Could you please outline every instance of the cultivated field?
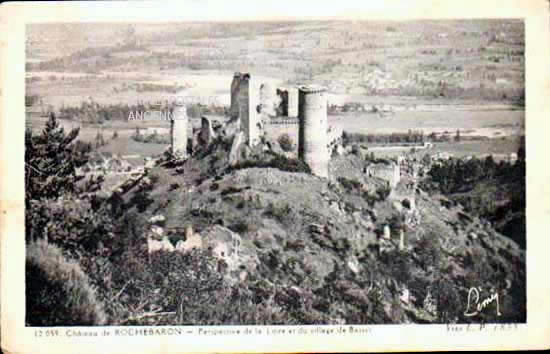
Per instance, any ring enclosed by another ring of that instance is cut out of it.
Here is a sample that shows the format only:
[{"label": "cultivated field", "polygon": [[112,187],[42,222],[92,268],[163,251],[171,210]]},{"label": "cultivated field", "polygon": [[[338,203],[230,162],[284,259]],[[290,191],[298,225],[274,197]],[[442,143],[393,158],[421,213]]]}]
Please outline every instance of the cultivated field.
[{"label": "cultivated field", "polygon": [[[524,61],[523,21],[473,20],[469,21],[357,21],[238,23],[198,23],[126,25],[72,24],[33,25],[27,27],[27,95],[42,98],[42,105],[55,111],[63,107],[77,107],[86,102],[103,105],[173,101],[184,96],[206,105],[225,106],[229,104],[229,89],[234,71],[251,72],[255,77],[273,85],[317,82],[329,88],[329,105],[341,105],[351,102],[362,104],[402,106],[439,105],[439,111],[407,110],[384,116],[362,112],[330,115],[330,124],[340,126],[347,131],[366,133],[389,133],[421,128],[425,133],[461,130],[462,135],[477,135],[495,138],[523,133]],[[126,140],[138,125],[133,122],[107,122],[99,126],[82,126],[80,138],[89,141],[101,130],[106,138],[115,131]],[[127,144],[128,153],[144,150],[135,144]],[[140,126],[167,126],[158,122],[138,122]],[[75,122],[67,122],[63,125],[74,126]],[[489,150],[481,146],[479,153]]]}]

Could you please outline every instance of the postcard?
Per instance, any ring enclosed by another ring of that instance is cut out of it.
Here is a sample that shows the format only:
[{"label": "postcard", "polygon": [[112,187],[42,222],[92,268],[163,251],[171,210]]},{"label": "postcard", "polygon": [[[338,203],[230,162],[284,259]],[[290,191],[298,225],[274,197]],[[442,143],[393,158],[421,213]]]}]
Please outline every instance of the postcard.
[{"label": "postcard", "polygon": [[12,353],[107,352],[356,352],[375,351],[548,349],[550,336],[547,240],[549,205],[547,155],[550,31],[549,1],[343,1],[288,1],[268,2],[207,0],[172,2],[100,2],[10,3],[0,6],[0,130],[1,310],[2,350]]}]

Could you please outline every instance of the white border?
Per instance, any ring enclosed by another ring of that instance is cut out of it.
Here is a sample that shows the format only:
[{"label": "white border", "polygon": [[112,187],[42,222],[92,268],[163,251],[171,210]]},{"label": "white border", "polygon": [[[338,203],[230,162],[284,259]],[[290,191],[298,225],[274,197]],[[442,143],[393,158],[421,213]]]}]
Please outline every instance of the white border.
[{"label": "white border", "polygon": [[[415,0],[358,1],[296,0],[260,1],[246,0],[192,0],[175,2],[87,2],[45,3],[5,3],[0,6],[0,78],[2,92],[0,99],[0,170],[1,292],[2,349],[11,352],[153,352],[226,352],[378,351],[520,349],[548,348],[550,339],[550,284],[546,272],[549,266],[548,241],[550,206],[548,202],[550,175],[545,165],[549,130],[547,101],[550,96],[549,66],[550,20],[547,0],[457,0]],[[41,340],[33,335],[34,328],[24,328],[24,136],[25,46],[24,27],[29,23],[64,22],[130,22],[279,20],[300,19],[350,19],[385,19],[520,18],[525,20],[526,44],[526,112],[527,160],[527,261],[528,323],[508,330],[492,330],[489,326],[483,329],[471,327],[471,331],[457,333],[449,331],[445,325],[385,325],[367,326],[371,333],[355,336],[292,335],[278,336],[254,335],[232,336],[103,337],[99,340],[85,337],[63,337]]]}]

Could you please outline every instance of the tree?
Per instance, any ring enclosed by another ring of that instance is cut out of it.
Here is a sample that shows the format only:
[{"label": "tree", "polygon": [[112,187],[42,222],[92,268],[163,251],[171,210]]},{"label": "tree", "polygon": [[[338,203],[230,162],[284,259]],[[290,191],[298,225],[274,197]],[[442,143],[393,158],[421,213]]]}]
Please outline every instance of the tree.
[{"label": "tree", "polygon": [[461,130],[457,129],[455,137],[455,142],[460,142],[461,140],[460,131]]},{"label": "tree", "polygon": [[54,113],[51,113],[49,119],[40,135],[34,136],[30,130],[26,130],[25,141],[25,170],[26,192],[26,201],[33,199],[56,198],[65,193],[73,193],[76,189],[76,182],[81,179],[76,176],[76,168],[83,166],[88,160],[87,155],[75,148],[75,140],[79,132],[79,128],[75,128],[67,134],[57,121]]},{"label": "tree", "polygon": [[293,142],[291,138],[287,133],[284,133],[280,135],[278,139],[278,142],[282,150],[286,152],[289,152],[293,150]]},{"label": "tree", "polygon": [[[64,205],[59,207],[60,213],[53,216],[56,202],[61,196],[65,199],[73,199],[80,193],[97,189],[101,181],[94,179],[89,180],[81,186],[77,183],[84,178],[77,175],[76,169],[87,163],[89,159],[89,150],[80,143],[81,147],[75,140],[80,132],[77,128],[66,134],[52,113],[45,127],[40,135],[33,136],[31,131],[27,130],[25,138],[25,177],[26,237],[28,241],[47,235],[46,226],[52,230],[65,230],[68,234],[72,232],[65,222],[65,218],[68,214],[67,209],[72,213],[74,208],[67,207],[65,201],[59,201]],[[79,208],[83,211],[73,218],[74,225],[80,225],[86,228],[94,224],[88,222],[82,217],[83,213],[92,211],[81,203]],[[104,229],[109,226],[100,218],[90,216],[89,220],[105,224],[100,226]]]}]

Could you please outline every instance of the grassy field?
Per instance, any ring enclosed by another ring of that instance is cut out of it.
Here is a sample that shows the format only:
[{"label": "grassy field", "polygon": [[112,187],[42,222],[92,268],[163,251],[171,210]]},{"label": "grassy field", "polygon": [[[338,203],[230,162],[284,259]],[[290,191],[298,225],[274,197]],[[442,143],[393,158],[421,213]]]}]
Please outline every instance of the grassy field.
[{"label": "grassy field", "polygon": [[129,97],[113,90],[125,84],[144,82],[180,83],[189,82],[192,86],[189,94],[211,95],[227,91],[233,71],[246,71],[278,81],[293,83],[314,81],[326,85],[332,93],[345,97],[359,95],[387,97],[392,96],[480,100],[515,100],[524,94],[524,53],[523,22],[516,20],[466,20],[462,21],[347,21],[244,23],[209,23],[149,24],[131,25],[127,24],[97,25],[92,24],[28,25],[27,78],[41,78],[29,85],[29,92],[52,98],[52,104],[57,104],[57,96],[92,96],[99,101],[109,98],[126,102]]},{"label": "grassy field", "polygon": [[441,133],[446,131],[453,132],[460,128],[462,135],[481,135],[488,136],[518,134],[524,130],[524,111],[518,110],[516,111],[460,111],[438,112],[419,111],[415,112],[396,112],[395,114],[382,117],[376,114],[352,114],[329,117],[329,124],[341,126],[343,130],[360,133],[381,133],[406,132],[410,129],[417,130],[423,130],[426,135],[432,132]]},{"label": "grassy field", "polygon": [[[83,102],[133,105],[138,103],[176,100],[176,96],[186,96],[207,104],[229,105],[229,89],[234,71],[250,71],[254,77],[273,85],[314,82],[325,85],[329,91],[329,104],[352,102],[399,105],[432,104],[444,105],[442,111],[401,111],[383,117],[377,114],[351,113],[329,117],[329,124],[342,127],[345,131],[365,133],[387,133],[421,129],[425,134],[461,130],[462,135],[479,135],[495,138],[523,134],[525,116],[521,104],[524,93],[524,25],[521,20],[464,20],[454,21],[337,21],[221,23],[127,24],[53,24],[31,25],[27,26],[27,95],[36,95],[55,110],[63,106],[79,106]],[[129,153],[156,153],[160,148],[130,141],[136,126],[157,126],[159,122],[111,122],[102,126],[81,126],[80,139],[92,142],[99,130],[107,140],[116,130],[121,140],[104,148]],[[485,142],[462,144],[460,149],[485,153],[500,140],[492,139],[490,144]],[[513,105],[518,110],[483,110],[490,105]],[[480,106],[479,110],[464,111],[456,110],[453,105]],[[74,127],[78,123],[66,121],[63,126]],[[31,119],[30,125],[40,127]],[[456,149],[455,145],[444,148]]]},{"label": "grassy field", "polygon": [[495,161],[505,160],[509,158],[510,153],[516,153],[519,146],[519,138],[516,136],[506,136],[508,137],[491,138],[480,140],[472,140],[457,142],[444,142],[434,143],[433,147],[429,149],[417,149],[413,152],[412,148],[394,149],[362,149],[364,153],[374,153],[375,157],[390,158],[405,154],[409,154],[420,159],[427,153],[434,154],[440,152],[445,152],[451,154],[455,157],[461,157],[472,156],[482,158],[488,155],[492,155]]}]

